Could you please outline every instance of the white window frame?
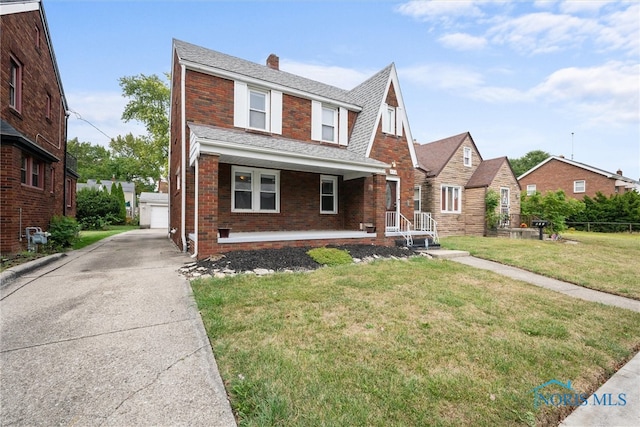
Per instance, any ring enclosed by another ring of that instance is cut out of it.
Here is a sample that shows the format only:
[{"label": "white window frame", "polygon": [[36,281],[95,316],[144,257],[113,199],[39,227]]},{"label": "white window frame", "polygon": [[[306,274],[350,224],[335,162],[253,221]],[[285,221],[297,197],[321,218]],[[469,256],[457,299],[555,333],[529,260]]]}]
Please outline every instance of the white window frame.
[{"label": "white window frame", "polygon": [[[336,176],[320,175],[320,214],[338,214],[338,179]],[[322,207],[323,207],[322,200],[325,195],[322,191],[323,191],[323,183],[331,181],[333,188],[333,192],[331,195],[333,198],[333,206],[331,210],[323,210]]]},{"label": "white window frame", "polygon": [[382,115],[382,132],[388,134],[392,135],[396,135],[396,116],[397,112],[395,107],[385,104]]},{"label": "white window frame", "polygon": [[470,147],[463,147],[463,162],[464,166],[468,167],[472,167],[472,151]]},{"label": "white window frame", "polygon": [[[282,109],[283,93],[279,91],[247,85],[247,83],[240,81],[234,81],[234,126],[245,129],[253,129],[264,132],[269,132],[273,134],[282,134]],[[265,124],[265,128],[250,127],[250,97],[252,91],[267,95],[265,105],[266,111]]]},{"label": "white window frame", "polygon": [[[346,146],[348,145],[348,111],[346,108],[320,102],[321,101],[312,100],[311,105],[311,140],[316,141],[324,142]],[[334,133],[334,140],[324,140],[322,131],[325,124],[323,118],[323,112],[325,109],[334,111],[333,121]]]},{"label": "white window frame", "polygon": [[[422,200],[421,191],[421,186],[414,186],[414,193],[413,197],[414,205],[414,212],[422,212],[421,209],[421,198]],[[417,205],[418,209],[416,209],[416,201],[417,201]],[[417,200],[416,198],[416,189],[417,191]]]},{"label": "white window frame", "polygon": [[[247,112],[247,128],[252,129],[263,131],[270,131],[270,96],[269,91],[267,91],[255,88],[249,87],[247,91],[247,105],[248,109]],[[258,110],[251,107],[251,95],[255,93],[264,96],[264,111]],[[264,128],[251,125],[251,112],[254,111],[264,113]]]},{"label": "white window frame", "polygon": [[[440,208],[442,213],[461,213],[462,203],[462,187],[453,185],[442,184],[440,194]],[[457,209],[452,208],[449,204],[449,192],[453,192],[457,194]],[[443,189],[446,194],[443,201]],[[442,208],[444,203],[444,209]]]},{"label": "white window frame", "polygon": [[526,192],[527,190],[527,195],[530,196],[536,193],[537,190],[536,185],[537,184],[528,184],[527,187]]},{"label": "white window frame", "polygon": [[[575,180],[574,183],[574,193],[582,193],[586,192],[586,181],[584,180]],[[581,184],[582,189],[580,189],[580,182]]]},{"label": "white window frame", "polygon": [[16,111],[21,112],[22,108],[22,89],[23,67],[22,63],[12,56],[10,56],[10,65],[9,88],[9,106]]},{"label": "white window frame", "polygon": [[[280,213],[280,171],[278,170],[263,169],[238,166],[232,166],[231,177],[231,212],[248,213]],[[235,176],[236,172],[239,172],[247,174],[251,176],[251,209],[239,209],[235,207],[235,195],[236,191],[235,186]],[[271,175],[275,176],[275,209],[260,209],[261,181],[261,175]]]},{"label": "white window frame", "polygon": [[[338,108],[322,105],[321,122],[321,140],[324,142],[338,143]],[[324,133],[325,127],[329,127],[333,129],[333,139],[326,139]],[[332,123],[325,122],[325,112],[331,113]]]}]

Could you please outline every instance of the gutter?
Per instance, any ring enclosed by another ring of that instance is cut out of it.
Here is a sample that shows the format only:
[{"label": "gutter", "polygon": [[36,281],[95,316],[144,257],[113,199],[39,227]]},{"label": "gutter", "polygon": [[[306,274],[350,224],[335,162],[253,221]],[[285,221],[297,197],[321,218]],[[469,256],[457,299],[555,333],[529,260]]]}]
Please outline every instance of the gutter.
[{"label": "gutter", "polygon": [[186,88],[186,68],[184,64],[181,64],[181,151],[181,175],[179,179],[181,179],[181,237],[183,246],[182,251],[187,252],[188,247],[186,238],[186,212],[185,214],[186,206],[186,167],[187,163],[186,158],[186,116],[185,118],[186,110],[186,96],[185,92]]}]

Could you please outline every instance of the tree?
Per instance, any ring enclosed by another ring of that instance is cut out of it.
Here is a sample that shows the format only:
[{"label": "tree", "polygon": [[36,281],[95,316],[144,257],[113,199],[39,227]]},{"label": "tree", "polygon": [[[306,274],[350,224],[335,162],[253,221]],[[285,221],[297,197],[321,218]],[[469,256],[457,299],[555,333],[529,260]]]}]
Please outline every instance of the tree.
[{"label": "tree", "polygon": [[575,199],[567,198],[563,190],[556,191],[548,191],[543,197],[538,191],[529,196],[523,191],[521,198],[521,214],[525,216],[533,216],[545,220],[550,221],[548,228],[554,232],[560,232],[567,229],[565,222],[567,218],[578,214],[585,209],[585,203]]},{"label": "tree", "polygon": [[515,175],[518,177],[537,165],[551,156],[550,154],[544,151],[540,150],[535,150],[529,152],[522,157],[513,159],[510,158],[509,161]]},{"label": "tree", "polygon": [[166,164],[166,158],[158,157],[154,144],[150,143],[147,137],[136,137],[128,133],[125,137],[119,136],[111,140],[110,145],[112,153],[111,166],[113,174],[117,179],[136,183],[136,193],[138,194],[143,191],[153,191],[156,183],[163,175],[163,171]]},{"label": "tree", "polygon": [[148,76],[140,74],[135,76],[128,76],[118,79],[124,96],[130,99],[122,115],[123,121],[137,120],[145,125],[148,135],[138,141],[146,145],[145,149],[138,145],[131,155],[138,155],[145,162],[149,162],[153,167],[158,168],[158,172],[149,176],[155,179],[166,175],[168,163],[169,131],[169,115],[170,99],[169,74],[165,75],[165,81],[155,74]]},{"label": "tree", "polygon": [[84,229],[102,229],[112,223],[117,223],[120,209],[119,200],[107,191],[85,188],[77,193],[76,212],[76,219]]},{"label": "tree", "polygon": [[102,146],[92,144],[88,142],[79,142],[77,137],[68,141],[67,146],[68,152],[77,159],[78,165],[79,182],[87,182],[88,179],[97,179],[111,177],[114,173],[111,160],[111,155],[108,149]]}]

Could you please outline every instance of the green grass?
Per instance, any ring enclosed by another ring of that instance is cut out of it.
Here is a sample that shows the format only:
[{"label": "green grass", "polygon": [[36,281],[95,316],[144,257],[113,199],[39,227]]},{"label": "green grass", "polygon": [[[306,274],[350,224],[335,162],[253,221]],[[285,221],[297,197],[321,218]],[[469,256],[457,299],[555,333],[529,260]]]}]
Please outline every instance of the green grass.
[{"label": "green grass", "polygon": [[354,426],[452,426],[463,425],[498,426],[556,424],[562,410],[554,407],[535,408],[531,389],[551,379],[570,380],[578,392],[592,392],[640,347],[640,314],[575,299],[453,262],[414,258],[409,261],[383,261],[365,265],[347,265],[322,269],[309,273],[283,274],[261,277],[242,275],[230,278],[195,281],[191,284],[221,372],[241,426],[276,425],[317,426],[347,425]]},{"label": "green grass", "polygon": [[109,226],[107,230],[85,230],[81,231],[79,235],[79,239],[75,242],[72,248],[75,250],[80,249],[97,242],[107,237],[140,228],[137,226],[133,226],[125,225],[123,226]]},{"label": "green grass", "polygon": [[498,238],[468,237],[448,237],[440,239],[443,248],[466,250],[475,256],[522,268],[540,274],[594,289],[635,299],[640,299],[640,235],[624,233],[603,233],[567,232],[562,235],[566,240],[557,241],[521,240]]}]

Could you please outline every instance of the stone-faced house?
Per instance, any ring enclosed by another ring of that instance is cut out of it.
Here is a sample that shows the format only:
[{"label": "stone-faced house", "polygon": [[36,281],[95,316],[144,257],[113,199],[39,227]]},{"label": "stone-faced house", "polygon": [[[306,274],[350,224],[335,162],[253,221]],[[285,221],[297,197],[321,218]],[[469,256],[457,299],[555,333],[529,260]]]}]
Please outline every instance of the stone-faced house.
[{"label": "stone-faced house", "polygon": [[567,159],[561,156],[551,156],[517,178],[523,190],[526,190],[528,195],[538,192],[544,194],[549,191],[563,190],[566,196],[581,200],[586,196],[593,198],[599,192],[608,197],[618,193],[622,194],[629,191],[640,191],[640,182],[624,176],[621,170],[613,173],[579,162]]},{"label": "stone-faced house", "polygon": [[352,90],[345,90],[279,70],[279,58],[271,54],[265,66],[174,39],[172,70],[170,162],[170,233],[176,245],[200,258],[227,251],[292,245],[301,246],[354,243],[389,244],[408,230],[413,211],[414,168],[417,164],[410,130],[395,67],[391,64]]},{"label": "stone-faced house", "polygon": [[416,144],[415,149],[419,165],[415,177],[414,202],[415,210],[431,217],[437,222],[439,235],[486,235],[485,206],[485,198],[487,191],[492,190],[501,196],[498,211],[502,219],[500,227],[519,227],[520,201],[520,187],[506,156],[484,161],[469,131],[451,137],[425,144]]},{"label": "stone-faced house", "polygon": [[1,26],[0,49],[0,117],[1,121],[0,186],[0,250],[1,254],[21,252],[27,248],[26,227],[38,227],[46,231],[53,216],[60,215],[75,216],[75,189],[78,176],[76,172],[77,164],[75,158],[67,153],[67,104],[42,3],[38,0],[2,1],[0,9]]}]

